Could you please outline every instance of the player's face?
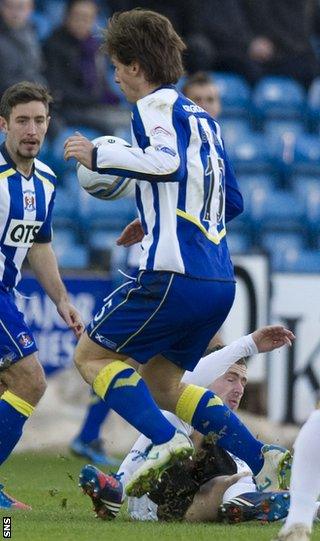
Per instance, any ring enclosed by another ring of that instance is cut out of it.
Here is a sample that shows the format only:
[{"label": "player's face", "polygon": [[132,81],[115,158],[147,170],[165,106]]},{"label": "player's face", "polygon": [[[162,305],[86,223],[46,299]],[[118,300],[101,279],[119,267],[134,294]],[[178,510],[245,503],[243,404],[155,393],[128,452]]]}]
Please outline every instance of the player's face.
[{"label": "player's face", "polygon": [[231,410],[236,410],[239,406],[247,382],[246,367],[242,365],[233,364],[228,371],[220,377],[216,379],[210,387],[223,401]]},{"label": "player's face", "polygon": [[6,145],[9,152],[13,159],[18,162],[22,159],[32,159],[38,155],[48,128],[49,119],[45,105],[39,101],[30,101],[32,102],[15,105],[12,109],[8,122],[2,118],[2,126],[3,130],[6,134]]},{"label": "player's face", "polygon": [[221,110],[221,104],[218,92],[218,90],[214,84],[195,84],[190,87],[186,93],[186,96],[197,104],[210,114],[211,116],[216,117],[220,114]]},{"label": "player's face", "polygon": [[122,63],[113,57],[112,60],[115,70],[115,81],[120,87],[126,98],[129,102],[134,103],[139,98],[138,91],[137,80],[135,68],[134,64],[126,65]]}]

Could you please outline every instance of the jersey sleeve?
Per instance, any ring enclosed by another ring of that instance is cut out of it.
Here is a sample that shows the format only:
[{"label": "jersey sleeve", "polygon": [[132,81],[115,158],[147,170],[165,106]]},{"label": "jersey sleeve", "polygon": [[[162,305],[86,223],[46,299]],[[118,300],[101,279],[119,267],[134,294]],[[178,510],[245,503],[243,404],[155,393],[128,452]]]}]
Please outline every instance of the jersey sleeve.
[{"label": "jersey sleeve", "polygon": [[144,100],[134,108],[133,117],[133,130],[138,147],[127,147],[120,145],[105,146],[101,145],[93,150],[93,170],[114,175],[125,176],[136,179],[162,182],[166,181],[179,182],[184,177],[186,168],[185,160],[181,160],[182,148],[180,140],[179,130],[175,129],[173,121],[173,103],[169,101],[159,98],[155,96]]},{"label": "jersey sleeve", "polygon": [[49,243],[52,239],[52,213],[54,204],[55,196],[55,189],[52,193],[49,205],[48,206],[48,212],[46,218],[35,237],[35,238],[34,242],[39,243]]}]

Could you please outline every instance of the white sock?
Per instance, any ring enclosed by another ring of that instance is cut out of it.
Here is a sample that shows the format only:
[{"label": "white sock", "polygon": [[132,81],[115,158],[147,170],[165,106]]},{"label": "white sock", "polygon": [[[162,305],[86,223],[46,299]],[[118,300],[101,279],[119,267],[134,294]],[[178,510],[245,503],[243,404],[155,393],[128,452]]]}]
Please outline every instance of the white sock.
[{"label": "white sock", "polygon": [[121,476],[121,482],[125,488],[134,473],[144,460],[144,454],[147,448],[152,442],[145,436],[141,434],[119,467],[117,474]]},{"label": "white sock", "polygon": [[[124,487],[124,489],[134,473],[145,459],[145,450],[153,443],[147,437],[141,434],[134,444],[130,451],[119,467],[117,474],[121,476],[121,481]],[[165,417],[178,429],[190,436],[193,430],[191,426],[184,422],[171,412],[166,411],[162,411]]]},{"label": "white sock", "polygon": [[320,439],[320,410],[317,410],[312,413],[307,421],[301,429],[296,440],[294,447],[294,456],[292,469],[290,495],[290,508],[288,516],[286,520],[284,529],[288,529],[293,524],[301,523],[307,526],[311,531],[316,505],[316,501],[320,493],[320,463],[319,459]]}]

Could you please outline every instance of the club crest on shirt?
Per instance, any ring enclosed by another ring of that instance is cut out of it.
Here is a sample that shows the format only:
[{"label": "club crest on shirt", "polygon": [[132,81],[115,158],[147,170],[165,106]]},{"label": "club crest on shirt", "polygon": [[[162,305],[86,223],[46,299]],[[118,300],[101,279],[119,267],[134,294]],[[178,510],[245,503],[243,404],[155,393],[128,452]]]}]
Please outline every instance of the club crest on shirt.
[{"label": "club crest on shirt", "polygon": [[22,332],[17,335],[17,337],[19,342],[23,348],[27,348],[31,347],[34,343],[34,342],[30,336],[25,332]]},{"label": "club crest on shirt", "polygon": [[35,192],[31,190],[26,190],[23,192],[24,200],[24,210],[31,212],[35,210]]}]

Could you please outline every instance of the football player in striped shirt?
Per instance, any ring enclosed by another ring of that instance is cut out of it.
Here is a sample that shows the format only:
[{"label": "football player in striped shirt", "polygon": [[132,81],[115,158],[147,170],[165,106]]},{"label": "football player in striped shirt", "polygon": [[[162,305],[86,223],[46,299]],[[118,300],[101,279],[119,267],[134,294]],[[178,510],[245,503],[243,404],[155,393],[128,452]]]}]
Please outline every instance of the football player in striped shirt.
[{"label": "football player in striped shirt", "polygon": [[[152,482],[173,460],[193,453],[191,441],[164,417],[158,406],[174,412],[204,435],[213,431],[218,434],[220,445],[248,463],[260,487],[278,488],[278,474],[283,472],[289,454],[280,449],[263,446],[213,392],[197,385],[180,383],[184,370],[193,370],[211,338],[221,326],[228,314],[234,300],[235,282],[226,239],[226,223],[242,212],[243,202],[233,170],[224,147],[218,123],[200,107],[178,92],[174,85],[183,73],[182,56],[185,46],[167,18],[155,12],[136,9],[113,15],[105,34],[105,48],[115,67],[115,78],[129,102],[135,103],[132,114],[132,147],[117,146],[96,148],[83,136],[76,134],[67,139],[65,146],[65,160],[73,157],[90,169],[136,179],[136,201],[144,233],[139,273],[136,281],[130,280],[108,297],[82,337],[76,350],[75,362],[83,377],[110,406],[152,441],[153,445],[144,463],[126,488],[128,495],[140,496],[149,490]],[[132,362],[140,364],[140,375],[133,367]]]},{"label": "football player in striped shirt", "polygon": [[[0,464],[6,460],[21,437],[24,424],[33,412],[45,390],[46,384],[43,369],[37,358],[37,346],[34,338],[15,302],[15,289],[19,281],[23,261],[27,257],[36,277],[56,306],[58,313],[79,338],[84,327],[79,314],[69,301],[67,293],[60,276],[55,255],[51,246],[51,219],[56,187],[56,176],[50,168],[36,158],[46,135],[49,121],[49,106],[51,98],[46,88],[39,85],[27,82],[22,82],[8,88],[3,94],[0,104],[0,126],[5,135],[5,141],[0,148],[0,384],[2,392],[0,400]],[[0,508],[16,508],[24,506],[4,493],[0,485]]]}]

